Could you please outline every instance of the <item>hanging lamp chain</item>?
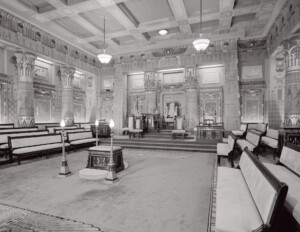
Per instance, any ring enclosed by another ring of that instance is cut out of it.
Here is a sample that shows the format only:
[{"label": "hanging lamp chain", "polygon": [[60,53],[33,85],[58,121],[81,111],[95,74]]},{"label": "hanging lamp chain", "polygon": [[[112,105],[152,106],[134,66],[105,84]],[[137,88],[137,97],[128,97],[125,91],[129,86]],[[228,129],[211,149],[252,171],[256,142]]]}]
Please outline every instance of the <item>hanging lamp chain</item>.
[{"label": "hanging lamp chain", "polygon": [[105,28],[106,30],[105,25],[105,16],[104,19],[104,50],[105,48]]},{"label": "hanging lamp chain", "polygon": [[202,33],[202,0],[200,0],[200,33]]}]

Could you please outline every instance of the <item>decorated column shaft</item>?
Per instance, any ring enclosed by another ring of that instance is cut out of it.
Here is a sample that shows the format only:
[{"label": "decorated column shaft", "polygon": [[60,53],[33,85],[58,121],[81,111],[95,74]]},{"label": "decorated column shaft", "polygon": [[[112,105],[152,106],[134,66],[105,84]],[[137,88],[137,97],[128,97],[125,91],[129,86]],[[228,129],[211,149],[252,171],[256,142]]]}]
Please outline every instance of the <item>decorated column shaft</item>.
[{"label": "decorated column shaft", "polygon": [[285,57],[286,63],[285,91],[285,119],[284,123],[285,127],[300,127],[300,37],[296,37],[289,40],[286,44],[286,53]]},{"label": "decorated column shaft", "polygon": [[188,128],[194,128],[198,123],[198,94],[197,90],[198,86],[197,77],[195,68],[188,68],[186,69],[185,70],[185,80],[186,100],[186,106],[187,124],[186,124]]},{"label": "decorated column shaft", "polygon": [[75,69],[72,67],[63,66],[61,69],[61,77],[63,89],[62,90],[62,118],[64,119],[66,126],[70,126],[74,124],[74,120],[73,101],[73,82]]},{"label": "decorated column shaft", "polygon": [[155,113],[157,107],[156,102],[156,91],[157,77],[155,72],[146,72],[144,76],[144,80],[145,96],[145,101],[146,107],[145,105],[146,112],[144,113]]},{"label": "decorated column shaft", "polygon": [[18,80],[18,88],[17,90],[18,94],[17,105],[17,109],[18,127],[31,127],[35,126],[34,109],[34,98],[33,79],[34,63],[37,55],[31,53],[25,52],[26,53],[20,52],[16,52],[15,55],[17,60]]}]

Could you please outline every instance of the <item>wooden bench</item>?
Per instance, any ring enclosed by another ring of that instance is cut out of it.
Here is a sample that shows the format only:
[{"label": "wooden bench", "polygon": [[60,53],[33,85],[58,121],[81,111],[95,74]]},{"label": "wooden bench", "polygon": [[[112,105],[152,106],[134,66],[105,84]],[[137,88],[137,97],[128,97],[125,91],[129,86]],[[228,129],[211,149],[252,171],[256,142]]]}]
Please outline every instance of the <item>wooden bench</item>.
[{"label": "wooden bench", "polygon": [[[47,126],[46,124],[45,129],[49,131],[49,133],[54,133],[54,129],[62,129],[62,127],[58,126],[59,127],[53,126]],[[75,126],[68,126],[63,128],[65,128],[65,130],[70,129],[77,129],[77,127]]]},{"label": "wooden bench", "polygon": [[0,133],[0,151],[3,155],[4,153],[5,158],[8,156],[9,156],[9,160],[12,161],[12,157],[10,156],[9,155],[10,154],[9,151],[8,139],[9,135],[11,137],[26,136],[37,135],[48,134],[48,131],[46,130],[42,130],[40,131],[26,131],[10,132]]},{"label": "wooden bench", "polygon": [[0,124],[0,128],[14,128],[14,124],[12,123],[8,123],[4,124]]},{"label": "wooden bench", "polygon": [[241,124],[240,129],[238,130],[232,130],[231,133],[234,137],[239,138],[245,138],[247,132],[248,124]]},{"label": "wooden bench", "polygon": [[268,125],[268,123],[248,123],[247,126],[247,132],[252,131],[252,132],[256,132],[257,134],[261,134],[262,136],[266,134]]},{"label": "wooden bench", "polygon": [[247,146],[249,150],[258,156],[258,147],[260,143],[261,138],[261,134],[257,134],[257,133],[253,131],[251,132],[247,132],[246,137],[245,139],[237,139],[236,142],[236,146],[242,153]]},{"label": "wooden bench", "polygon": [[176,139],[178,137],[182,138],[184,141],[186,134],[187,136],[187,134],[185,130],[173,130],[171,131],[172,137],[172,139]]},{"label": "wooden bench", "polygon": [[220,165],[220,160],[222,157],[227,158],[231,162],[231,166],[234,167],[233,160],[234,147],[236,142],[236,137],[234,137],[231,135],[229,135],[227,141],[227,143],[217,143],[217,151],[218,165]]},{"label": "wooden bench", "polygon": [[279,161],[277,164],[265,163],[264,164],[279,180],[284,182],[288,185],[289,189],[285,202],[285,206],[288,211],[293,217],[297,223],[298,231],[300,231],[300,172],[300,147],[293,144],[287,143],[282,149]]},{"label": "wooden bench", "polygon": [[[92,132],[91,131],[77,132],[73,132],[69,131],[65,134],[67,134],[67,142],[70,144],[74,151],[76,151],[77,148],[88,146],[94,146],[96,142],[96,138],[93,138]],[[98,140],[99,142],[99,137]]]},{"label": "wooden bench", "polygon": [[[18,137],[8,137],[8,141],[10,153],[11,156],[17,156],[17,160],[19,165],[21,164],[21,158],[27,156],[36,155],[40,156],[45,154],[47,158],[50,153],[58,152],[62,152],[63,142],[62,143],[62,138],[60,134],[47,134],[45,135],[24,136]],[[70,144],[66,143],[65,144],[66,149],[67,151],[70,146]]]},{"label": "wooden bench", "polygon": [[265,147],[265,146],[271,148],[273,151],[273,158],[275,161],[277,155],[279,151],[279,146],[278,148],[279,143],[278,141],[279,137],[279,133],[278,130],[270,129],[270,127],[267,131],[266,135],[261,137],[261,139],[260,146]]},{"label": "wooden bench", "polygon": [[288,189],[287,185],[279,181],[266,167],[246,148],[243,152],[239,164],[239,169],[235,169],[227,167],[218,167],[217,172],[216,199],[216,217],[215,232],[250,232],[259,231],[265,232],[274,231],[280,221],[280,217]]},{"label": "wooden bench", "polygon": [[38,129],[38,127],[36,126],[34,127],[25,127],[9,128],[0,128],[0,133],[8,132],[12,132],[25,131],[37,131]]}]

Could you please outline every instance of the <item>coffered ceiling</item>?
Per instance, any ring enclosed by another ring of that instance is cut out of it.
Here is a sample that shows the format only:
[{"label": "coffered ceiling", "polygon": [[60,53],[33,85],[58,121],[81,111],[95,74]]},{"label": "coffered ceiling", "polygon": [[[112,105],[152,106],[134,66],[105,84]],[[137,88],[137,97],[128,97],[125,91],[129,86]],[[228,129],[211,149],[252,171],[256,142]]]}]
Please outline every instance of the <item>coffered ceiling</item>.
[{"label": "coffered ceiling", "polygon": [[[106,43],[107,51],[113,55],[141,51],[191,44],[193,40],[199,37],[200,27],[200,0],[194,0],[8,0],[0,0],[0,7],[9,12],[57,37],[62,39],[91,54],[98,55],[103,47],[103,30],[104,16],[106,20]],[[262,38],[266,36],[270,28],[280,11],[286,0],[203,0],[203,23],[202,28],[205,36],[209,37],[212,41],[229,38],[247,39]],[[168,29],[168,34],[164,36],[158,34],[159,29]]]}]

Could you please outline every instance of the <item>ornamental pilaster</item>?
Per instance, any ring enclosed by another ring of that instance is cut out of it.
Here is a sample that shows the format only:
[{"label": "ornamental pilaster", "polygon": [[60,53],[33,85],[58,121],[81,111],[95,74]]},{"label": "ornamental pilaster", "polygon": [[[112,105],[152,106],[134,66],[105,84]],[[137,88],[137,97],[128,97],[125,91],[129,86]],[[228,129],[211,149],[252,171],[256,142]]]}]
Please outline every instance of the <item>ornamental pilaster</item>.
[{"label": "ornamental pilaster", "polygon": [[32,127],[35,125],[34,110],[34,100],[33,77],[34,67],[36,56],[35,54],[26,52],[24,53],[19,51],[14,54],[16,58],[16,65],[18,72],[18,82],[17,86],[18,97],[17,101],[18,105],[17,115],[18,121],[18,127]]},{"label": "ornamental pilaster", "polygon": [[65,122],[66,126],[70,126],[74,124],[74,115],[73,96],[73,82],[75,70],[73,67],[62,66],[64,67],[61,67],[61,79],[63,88],[62,89],[62,117]]}]

